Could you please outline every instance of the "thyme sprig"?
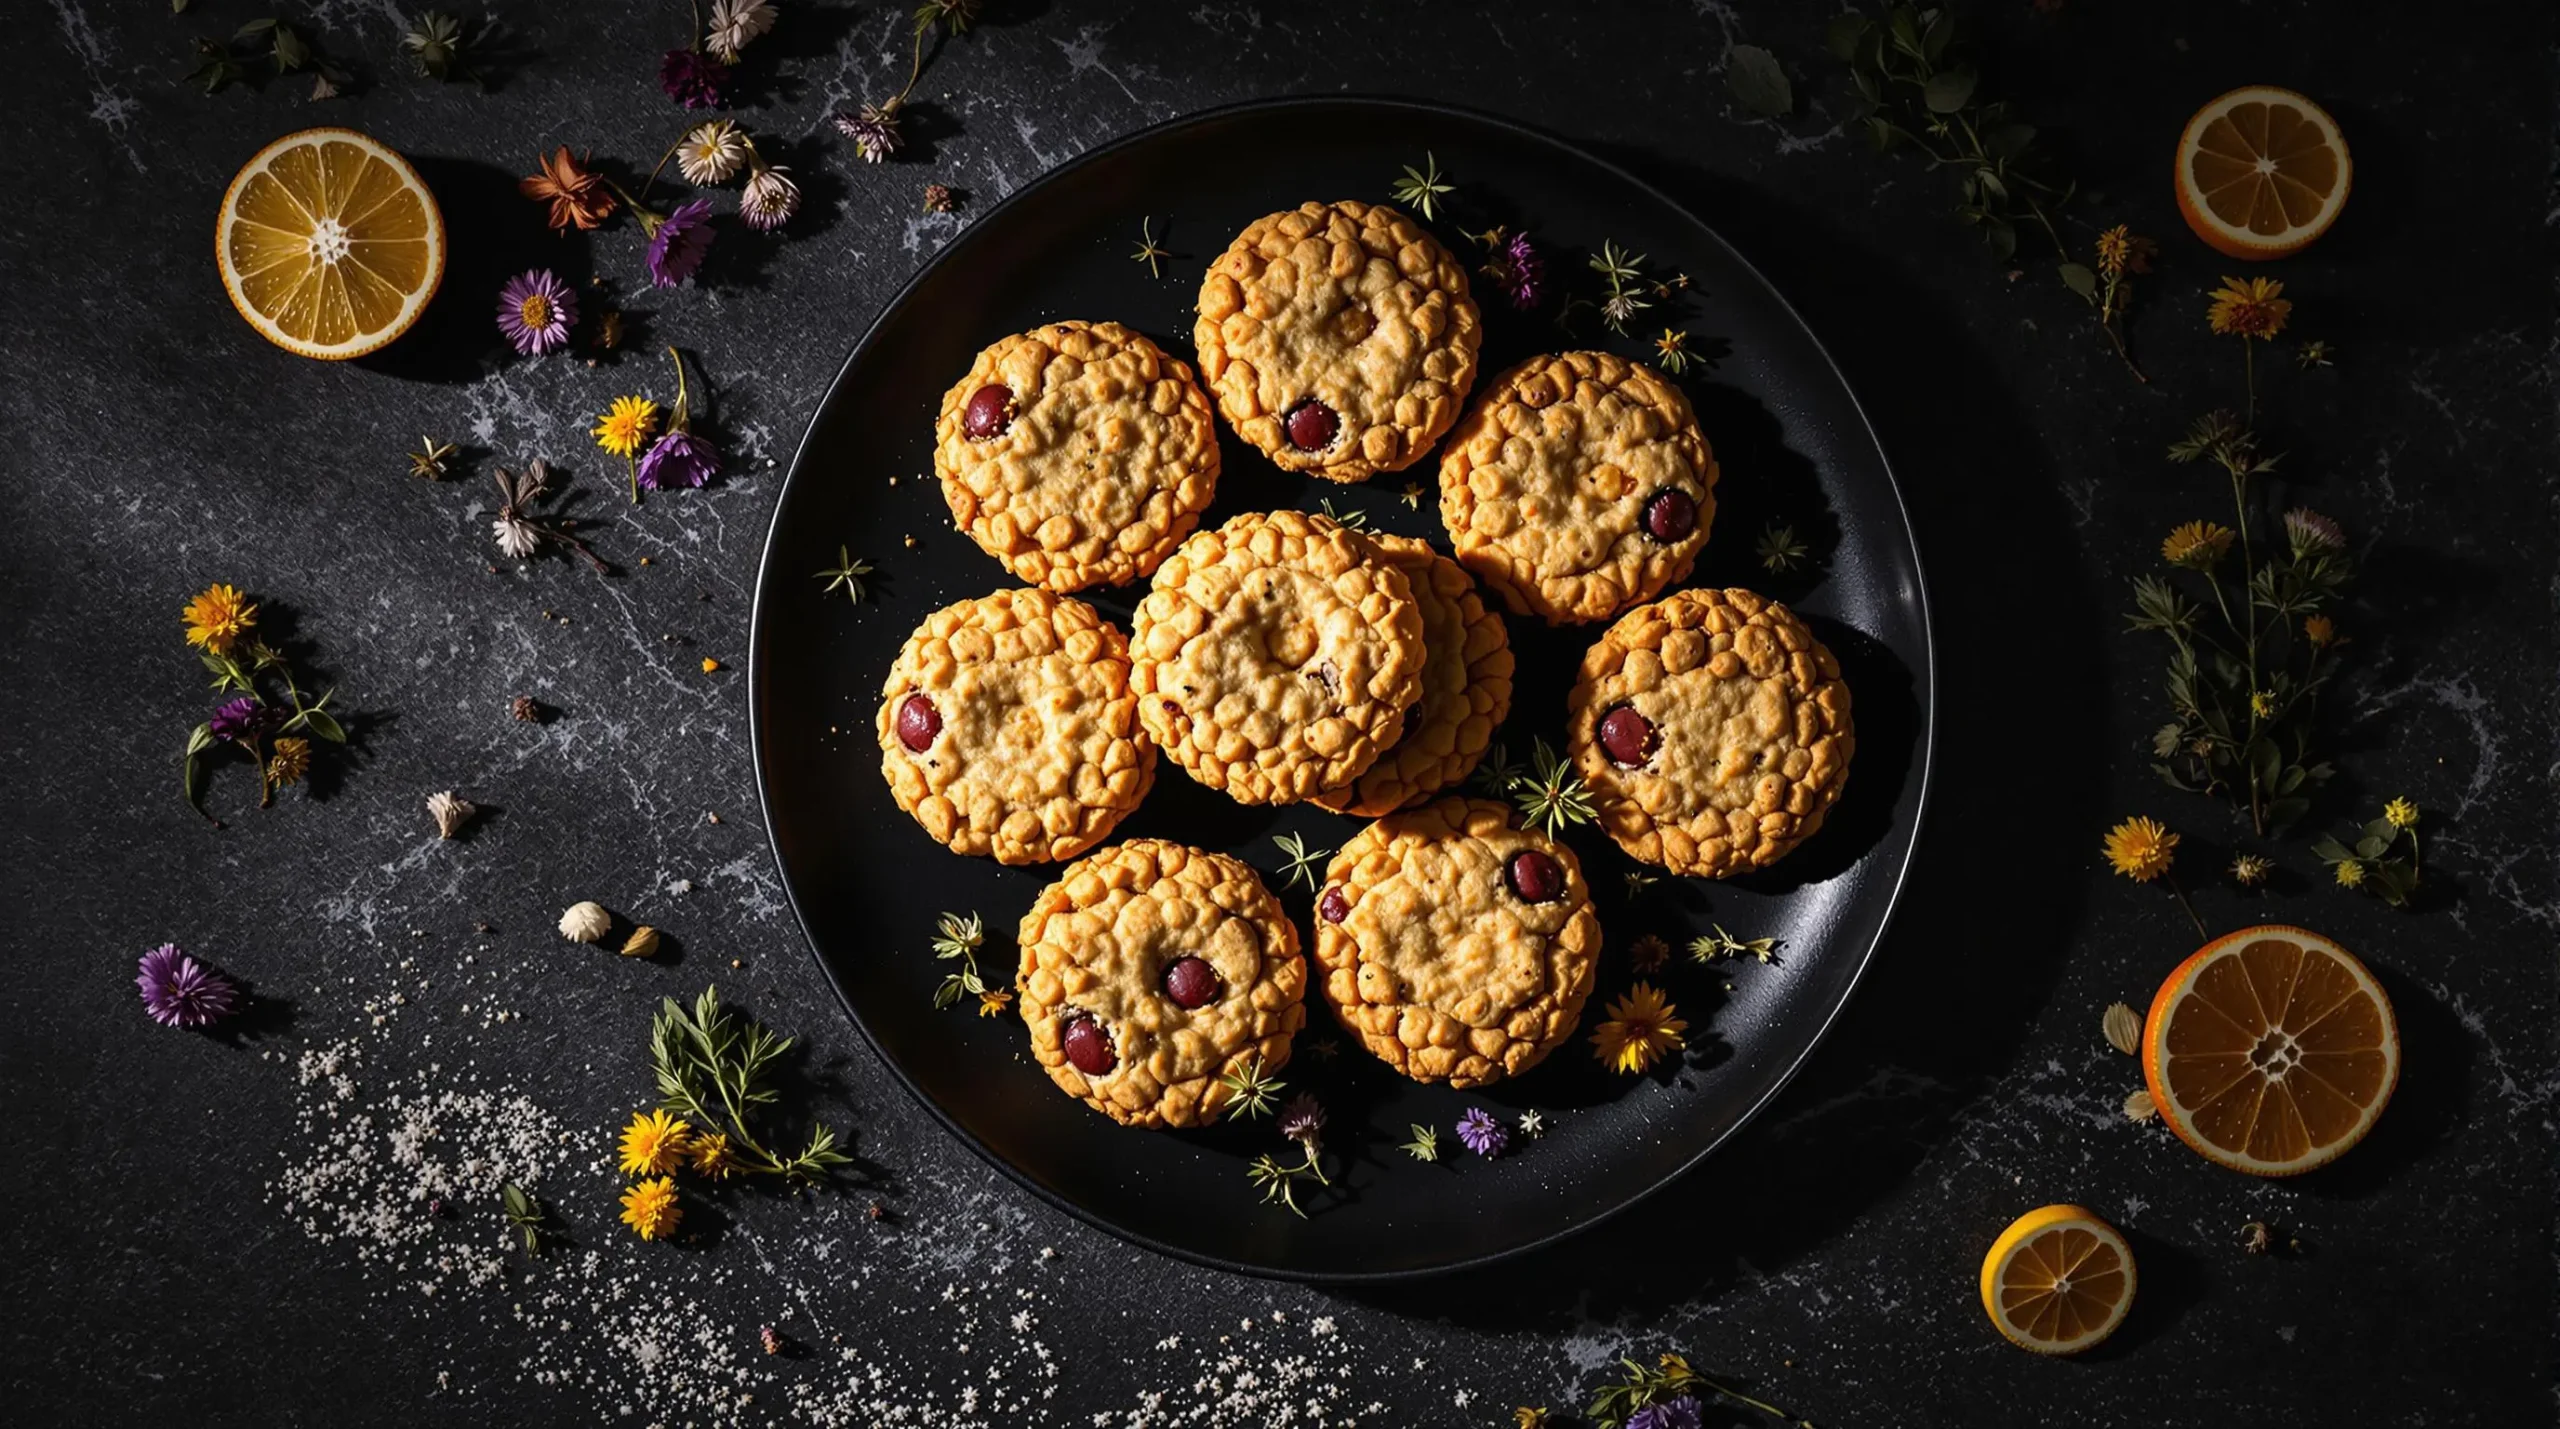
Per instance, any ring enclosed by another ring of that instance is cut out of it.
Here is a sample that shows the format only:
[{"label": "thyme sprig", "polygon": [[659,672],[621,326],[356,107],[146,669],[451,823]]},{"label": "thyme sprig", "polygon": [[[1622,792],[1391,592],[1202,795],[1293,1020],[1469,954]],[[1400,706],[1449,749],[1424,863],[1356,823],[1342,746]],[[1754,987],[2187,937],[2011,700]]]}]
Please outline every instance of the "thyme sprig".
[{"label": "thyme sprig", "polygon": [[1514,776],[1509,792],[1526,825],[1554,838],[1567,826],[1595,823],[1597,814],[1594,798],[1576,771],[1540,737],[1533,742],[1531,771]]},{"label": "thyme sprig", "polygon": [[[2155,771],[2174,788],[2224,795],[2246,809],[2258,835],[2296,822],[2333,767],[2312,754],[2318,696],[2335,672],[2339,639],[2326,608],[2341,598],[2354,573],[2341,529],[2326,517],[2300,508],[2272,518],[2258,492],[2281,458],[2261,453],[2256,436],[2226,410],[2200,418],[2167,454],[2173,463],[2213,462],[2227,477],[2236,525],[2192,521],[2172,531],[2161,549],[2171,574],[2137,577],[2128,629],[2164,635],[2173,645],[2165,679],[2173,718],[2154,733]],[[2202,584],[2216,622],[2177,583],[2182,576],[2187,589]]]},{"label": "thyme sprig", "polygon": [[1312,893],[1320,886],[1323,861],[1336,850],[1329,848],[1309,849],[1301,836],[1288,834],[1274,836],[1274,842],[1287,860],[1283,873],[1284,878],[1291,886],[1302,886]]},{"label": "thyme sprig", "polygon": [[524,1250],[529,1254],[538,1255],[542,1252],[541,1236],[547,1230],[545,1213],[538,1199],[512,1182],[501,1185],[502,1210],[510,1228],[520,1234]]},{"label": "thyme sprig", "polygon": [[868,587],[866,581],[873,573],[873,567],[866,561],[850,557],[848,546],[840,544],[837,565],[814,572],[812,578],[826,582],[821,597],[843,591],[851,603],[859,605],[868,597]]},{"label": "thyme sprig", "polygon": [[1131,256],[1133,261],[1142,262],[1149,267],[1151,278],[1161,278],[1161,263],[1172,255],[1159,245],[1152,231],[1152,217],[1142,218],[1142,237]]},{"label": "thyme sprig", "polygon": [[726,1132],[738,1170],[805,1181],[822,1180],[832,1168],[850,1163],[829,1127],[813,1123],[806,1145],[794,1154],[776,1154],[756,1134],[750,1115],[780,1100],[771,1077],[795,1041],[772,1032],[756,1021],[721,1006],[715,987],[706,987],[689,1010],[672,998],[664,999],[651,1031],[651,1050],[661,1106],[698,1126]]},{"label": "thyme sprig", "polygon": [[990,990],[980,972],[976,954],[985,937],[983,919],[975,913],[964,915],[946,912],[939,916],[931,947],[937,960],[959,960],[961,968],[946,976],[934,994],[933,1005],[937,1010],[947,1008],[957,1002],[964,994],[984,997]]},{"label": "thyme sprig", "polygon": [[1226,1119],[1254,1119],[1269,1115],[1279,1092],[1285,1089],[1287,1083],[1270,1074],[1261,1056],[1257,1053],[1242,1067],[1218,1078],[1231,1094],[1225,1113]]},{"label": "thyme sprig", "polygon": [[1711,933],[1694,938],[1688,945],[1689,956],[1697,962],[1707,963],[1723,959],[1739,959],[1747,955],[1764,964],[1774,964],[1784,940],[1771,937],[1740,939],[1731,934],[1720,924],[1713,924]]},{"label": "thyme sprig", "polygon": [[1310,1138],[1300,1142],[1304,1159],[1297,1163],[1285,1163],[1270,1154],[1259,1155],[1248,1167],[1248,1179],[1258,1188],[1264,1204],[1279,1203],[1303,1220],[1307,1213],[1296,1201],[1300,1181],[1312,1180],[1318,1186],[1329,1186],[1330,1182],[1320,1165],[1320,1153],[1316,1141]]},{"label": "thyme sprig", "polygon": [[1415,210],[1426,220],[1436,220],[1439,200],[1454,191],[1437,167],[1435,156],[1426,150],[1425,164],[1420,170],[1410,165],[1403,166],[1402,176],[1391,186],[1391,197],[1397,202]]}]

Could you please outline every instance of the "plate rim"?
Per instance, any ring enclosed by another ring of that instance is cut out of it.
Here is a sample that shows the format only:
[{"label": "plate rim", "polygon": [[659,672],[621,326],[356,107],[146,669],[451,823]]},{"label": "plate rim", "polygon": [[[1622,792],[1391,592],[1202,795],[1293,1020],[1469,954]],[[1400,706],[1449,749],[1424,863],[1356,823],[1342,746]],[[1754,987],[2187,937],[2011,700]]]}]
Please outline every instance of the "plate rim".
[{"label": "plate rim", "polygon": [[[756,571],[748,640],[749,743],[766,848],[807,952],[873,1055],[950,1136],[1043,1203],[1117,1239],[1183,1262],[1258,1279],[1344,1286],[1408,1283],[1482,1269],[1540,1252],[1605,1224],[1682,1181],[1753,1123],[1790,1084],[1838,1024],[1899,913],[1928,816],[1937,742],[1938,652],[1925,565],[1907,499],[1866,406],[1830,351],[1790,298],[1713,225],[1647,180],[1568,139],[1521,120],[1473,107],[1395,95],[1341,94],[1264,97],[1189,111],[1134,129],[1080,152],[996,201],[941,249],[923,260],[866,324],[821,394],[778,485]],[[765,657],[766,600],[787,499],[825,412],[856,360],[932,271],[1022,198],[1105,157],[1181,128],[1263,112],[1319,109],[1396,109],[1489,126],[1594,167],[1692,224],[1757,282],[1804,337],[1837,383],[1881,469],[1910,554],[1912,594],[1923,640],[1919,673],[1925,676],[1911,833],[1874,933],[1866,939],[1842,993],[1768,1086],[1724,1129],[1674,1169],[1590,1218],[1506,1248],[1433,1266],[1366,1272],[1313,1271],[1234,1260],[1167,1243],[1101,1216],[1041,1184],[966,1129],[886,1053],[818,944],[781,856],[766,768],[766,714],[770,666]]]}]

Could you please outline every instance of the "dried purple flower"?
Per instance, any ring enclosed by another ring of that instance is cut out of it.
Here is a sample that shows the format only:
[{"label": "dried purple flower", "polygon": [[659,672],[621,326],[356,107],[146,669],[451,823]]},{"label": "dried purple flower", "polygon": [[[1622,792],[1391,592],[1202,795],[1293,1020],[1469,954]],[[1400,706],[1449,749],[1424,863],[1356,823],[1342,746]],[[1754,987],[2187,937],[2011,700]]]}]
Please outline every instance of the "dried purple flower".
[{"label": "dried purple flower", "polygon": [[708,199],[696,199],[679,206],[655,225],[646,254],[646,265],[656,287],[676,287],[692,277],[703,261],[715,234],[710,225],[711,205]]},{"label": "dried purple flower", "polygon": [[1545,258],[1525,232],[1502,237],[1492,243],[1483,271],[1515,310],[1525,312],[1536,309],[1544,301]]},{"label": "dried purple flower", "polygon": [[901,145],[901,137],[897,115],[898,105],[894,100],[888,107],[865,103],[858,112],[837,112],[832,121],[839,132],[855,143],[858,156],[866,163],[879,164],[892,156]]},{"label": "dried purple flower", "polygon": [[244,742],[262,735],[274,722],[274,716],[261,701],[252,696],[243,695],[227,702],[216,709],[208,722],[208,734],[217,741]]},{"label": "dried purple flower", "polygon": [[720,458],[717,449],[688,430],[666,432],[639,460],[636,479],[642,488],[656,490],[701,487],[720,472]]},{"label": "dried purple flower", "polygon": [[780,227],[796,214],[800,201],[800,193],[785,167],[758,165],[741,192],[739,209],[741,216],[748,225],[759,230],[770,230]]},{"label": "dried purple flower", "polygon": [[1284,1137],[1313,1149],[1319,1144],[1321,1133],[1326,1124],[1326,1114],[1321,1105],[1311,1093],[1301,1091],[1285,1104],[1278,1121],[1278,1129]]},{"label": "dried purple flower", "polygon": [[663,56],[659,76],[662,88],[668,96],[688,109],[718,107],[722,101],[722,90],[731,78],[730,66],[689,48],[671,49]]},{"label": "dried purple flower", "polygon": [[497,326],[521,355],[543,355],[566,347],[579,310],[573,291],[548,269],[536,269],[520,274],[503,286],[497,305]]},{"label": "dried purple flower", "polygon": [[1699,1401],[1692,1396],[1681,1395],[1643,1407],[1627,1419],[1624,1429],[1701,1429],[1702,1411]]},{"label": "dried purple flower", "polygon": [[2284,513],[2283,522],[2296,557],[2319,552],[2344,550],[2346,543],[2345,532],[2336,521],[2307,508],[2295,508]]},{"label": "dried purple flower", "polygon": [[184,1028],[205,1027],[234,1013],[240,998],[236,985],[217,970],[183,953],[175,944],[165,944],[139,959],[137,982],[147,1014],[163,1025]]},{"label": "dried purple flower", "polygon": [[1472,1152],[1489,1159],[1502,1155],[1509,1147],[1509,1132],[1503,1124],[1483,1108],[1469,1108],[1458,1120],[1455,1130],[1459,1138]]}]

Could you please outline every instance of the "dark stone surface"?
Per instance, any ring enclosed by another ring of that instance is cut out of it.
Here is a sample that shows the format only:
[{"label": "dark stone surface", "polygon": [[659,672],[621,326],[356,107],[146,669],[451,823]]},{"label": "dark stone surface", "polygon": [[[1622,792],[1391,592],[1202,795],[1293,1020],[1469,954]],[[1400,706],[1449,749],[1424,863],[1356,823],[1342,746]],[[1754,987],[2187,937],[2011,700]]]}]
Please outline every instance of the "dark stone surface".
[{"label": "dark stone surface", "polygon": [[[1616,6],[1599,13],[1347,6],[1007,7],[936,55],[901,163],[861,167],[823,119],[904,75],[903,8],[788,3],[737,113],[804,181],[810,211],[776,239],[727,232],[699,289],[638,294],[635,232],[552,240],[510,184],[555,143],[641,168],[685,123],[653,83],[682,7],[514,6],[489,92],[411,78],[386,5],[292,7],[361,80],[351,98],[307,104],[300,81],[204,97],[181,83],[192,41],[264,13],[237,0],[199,0],[189,14],[64,0],[15,8],[19,90],[0,243],[14,397],[0,412],[15,811],[0,863],[13,910],[5,1382],[16,1422],[1255,1423],[1479,1424],[1588,1396],[1609,1356],[1677,1348],[1823,1424],[2510,1424],[2548,1420],[2553,1400],[2554,938],[2549,15],[2527,6],[2490,25],[2419,7],[2349,19],[2314,5],[1969,6],[1996,68],[2086,185],[2070,233],[2120,219],[2166,243],[2131,325],[2151,386],[2133,384],[2042,267],[2012,283],[1948,220],[1944,178],[1866,152],[1812,14],[1781,5]],[[1340,89],[1421,93],[1543,123],[1654,179],[1719,226],[1804,308],[1870,406],[1916,510],[1944,648],[1940,796],[1907,909],[1842,1025],[1773,1112],[1682,1187],[1563,1250],[1466,1280],[1353,1296],[1233,1279],[1136,1254],[1023,1198],[909,1105],[834,1008],[791,923],[757,825],[738,660],[775,475],[844,349],[893,288],[978,208],[1085,146],[1184,111],[1257,95]],[[2259,379],[2290,489],[2346,522],[2365,567],[2340,711],[2345,771],[2314,820],[2331,827],[2400,792],[2426,806],[2431,894],[2411,915],[2325,888],[2298,839],[2275,891],[2247,898],[2212,876],[2240,831],[2220,808],[2155,783],[2156,652],[2117,632],[2125,588],[2171,522],[2222,513],[2220,489],[2156,455],[2194,413],[2236,397],[2239,353],[2200,321],[2221,261],[2180,228],[2164,177],[2179,123],[2222,88],[2263,80],[2314,92],[2352,136],[2358,185],[2339,230],[2275,272],[2339,365],[2297,374],[2277,344]],[[2227,1174],[2115,1110],[2139,1074],[2098,1038],[2105,1004],[2141,1000],[2194,939],[2170,897],[2105,876],[2099,834],[2132,811],[2186,831],[2180,866],[2208,924],[2300,920],[2367,954],[2396,1001],[2409,1053],[2400,1095],[2370,1142],[2331,1170],[2285,1184]],[[359,126],[419,159],[454,229],[455,262],[429,332],[369,362],[324,367],[270,349],[231,314],[205,250],[224,182],[268,138],[316,122]],[[649,1096],[643,1035],[653,999],[712,980],[809,1045],[806,1094],[855,1140],[874,1190],[703,1201],[691,1245],[641,1247],[613,1224],[608,1129]],[[210,580],[253,586],[357,714],[358,753],[311,791],[256,812],[239,766],[215,777],[216,833],[177,803],[176,749],[207,705],[173,614]],[[2144,1287],[2126,1331],[2081,1363],[2037,1362],[1992,1336],[1972,1288],[1981,1250],[2018,1211],[2085,1201],[2133,1237]],[[730,479],[628,511],[582,428],[615,392],[669,390],[662,343],[702,354]],[[424,1109],[430,1163],[494,1125],[526,1127],[568,1246],[532,1269],[501,1253],[492,1206],[461,1199],[431,1221],[389,1132]],[[496,275],[538,262],[615,277],[637,320],[629,351],[603,366],[498,359],[481,327]],[[488,467],[540,454],[567,467],[620,578],[559,560],[491,566]],[[259,1010],[220,1038],[159,1030],[134,1005],[132,959],[171,938],[252,982]],[[560,942],[548,924],[580,897],[665,926],[672,949],[644,965]],[[1750,120],[1729,103],[1720,68],[1729,42],[1773,48],[1798,83],[1794,118]],[[400,455],[422,432],[464,444],[467,476],[413,481]],[[467,838],[438,842],[420,801],[453,786],[487,810]],[[2234,1234],[2258,1218],[2302,1240],[2299,1256],[2243,1258]],[[968,195],[956,217],[918,211],[929,180]],[[518,693],[557,711],[548,724],[508,718]]]}]

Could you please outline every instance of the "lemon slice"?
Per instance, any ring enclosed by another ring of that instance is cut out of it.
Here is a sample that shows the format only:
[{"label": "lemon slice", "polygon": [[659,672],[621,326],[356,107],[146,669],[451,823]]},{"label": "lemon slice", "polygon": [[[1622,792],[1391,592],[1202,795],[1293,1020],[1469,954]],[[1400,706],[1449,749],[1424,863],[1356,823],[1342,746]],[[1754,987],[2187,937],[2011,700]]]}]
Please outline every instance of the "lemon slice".
[{"label": "lemon slice", "polygon": [[2172,972],[2155,997],[2146,1022],[2143,1059],[2147,1086],[2165,1123],[2194,1150],[2224,1166],[2261,1176],[2289,1176],[2326,1164],[2365,1137],[2397,1085],[2401,1047],[2390,1000],[2365,965],[2333,942],[2300,928],[2272,925],[2241,930],[2211,942]]},{"label": "lemon slice", "polygon": [[2081,1206],[2060,1204],[2044,1206],[2019,1218],[1996,1239],[1981,1267],[1980,1292],[1984,1308],[2002,1335],[2023,1348],[2042,1354],[2071,1354],[2090,1348],[2115,1331],[2130,1308],[2137,1282],[2130,1247],[2115,1229]]},{"label": "lemon slice", "polygon": [[2181,215],[2200,238],[2225,255],[2254,260],[2280,258],[2302,250],[2328,230],[2342,209],[2352,185],[2352,164],[2344,137],[2328,112],[2301,94],[2273,86],[2249,86],[2221,95],[2196,113],[2183,131],[2176,156],[2175,193]]},{"label": "lemon slice", "polygon": [[431,191],[404,157],[362,133],[342,128],[316,128],[284,136],[262,149],[237,173],[223,199],[217,223],[216,256],[226,289],[239,313],[268,341],[306,357],[340,361],[375,351],[411,327],[435,292],[445,267],[444,225]]}]

